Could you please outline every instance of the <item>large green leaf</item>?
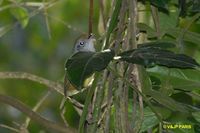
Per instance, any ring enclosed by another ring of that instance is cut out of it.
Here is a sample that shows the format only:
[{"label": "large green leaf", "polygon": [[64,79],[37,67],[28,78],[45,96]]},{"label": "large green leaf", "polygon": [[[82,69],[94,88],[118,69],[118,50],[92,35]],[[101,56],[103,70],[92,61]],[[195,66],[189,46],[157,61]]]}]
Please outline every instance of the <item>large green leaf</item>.
[{"label": "large green leaf", "polygon": [[[170,26],[165,26],[165,28],[163,28],[164,25],[166,25],[166,23],[163,23],[163,26],[162,25],[163,30],[165,31],[162,31],[162,35],[167,35],[171,36],[175,38],[178,38],[183,31],[185,29],[177,28],[168,28],[173,26],[171,25],[175,25],[173,24],[172,23],[172,22],[168,25]],[[200,42],[200,34],[195,32],[189,31],[184,31],[185,32],[184,35],[183,40],[186,41],[196,44],[200,44],[197,42]],[[142,32],[146,32],[149,39],[150,38],[155,38],[156,36],[156,31],[154,29],[147,25],[143,23],[138,23],[137,25],[140,31]],[[167,22],[169,23],[169,20],[163,20],[163,22]]]},{"label": "large green leaf", "polygon": [[146,32],[147,33],[147,37],[150,38],[156,38],[157,36],[157,34],[155,30],[146,24],[142,23],[138,23],[137,26],[138,27],[140,32]]},{"label": "large green leaf", "polygon": [[159,12],[159,18],[160,28],[161,34],[166,31],[166,30],[170,28],[174,28],[177,27],[177,22],[178,12],[177,11],[173,11],[172,13],[172,11],[168,14],[161,12]]},{"label": "large green leaf", "polygon": [[[193,111],[195,111],[200,110],[192,106],[190,106],[186,104],[181,103],[176,101],[172,98],[168,96],[168,94],[162,92],[164,91],[157,91],[152,89],[152,86],[149,80],[149,75],[145,72],[147,71],[143,71],[140,75],[140,76],[142,79],[142,90],[144,94],[150,96],[160,104],[164,106],[173,111],[177,111],[181,112],[186,113]],[[162,117],[166,118],[163,114]],[[162,112],[157,112],[160,113]]]},{"label": "large green leaf", "polygon": [[[151,128],[152,128],[156,125],[159,124],[160,121],[158,120],[154,112],[152,112],[152,111],[149,107],[145,107],[144,110],[144,116],[142,124],[140,131],[140,132],[144,132]],[[167,119],[171,114],[171,112],[165,108],[156,106],[154,106],[154,108],[161,116],[162,114],[162,118]],[[140,110],[139,109],[137,107],[137,112],[135,113],[142,113],[138,111]],[[131,111],[132,113],[132,110]]]},{"label": "large green leaf", "polygon": [[174,88],[182,89],[184,90],[191,91],[195,89],[200,89],[200,71],[192,70],[191,69],[189,70],[171,69],[165,68],[167,67],[161,67],[157,66],[152,68],[147,69],[150,75],[155,76],[161,80],[163,82],[165,82],[167,78],[168,80],[168,84],[169,84]]},{"label": "large green leaf", "polygon": [[141,132],[143,132],[153,127],[159,123],[159,121],[156,116],[155,113],[152,112],[149,107],[145,107],[147,108],[144,108],[144,118],[141,128]]},{"label": "large green leaf", "polygon": [[177,111],[181,112],[188,113],[191,111],[196,111],[196,109],[186,105],[187,104],[183,104],[176,101],[167,95],[164,94],[158,91],[152,90],[145,93],[145,94],[150,96],[159,103],[164,106],[168,108],[173,111]]},{"label": "large green leaf", "polygon": [[[195,32],[188,31],[184,31],[185,32],[184,35],[183,40],[186,41],[196,44],[199,44],[200,40],[200,34]],[[183,30],[184,29],[176,28],[171,28],[167,30],[166,29],[166,34],[171,36],[175,38],[179,37],[181,32],[183,32]]]},{"label": "large green leaf", "polygon": [[82,87],[83,85],[84,80],[90,76],[96,71],[100,71],[106,68],[110,61],[113,59],[114,55],[114,51],[108,50],[104,50],[106,51],[98,52],[79,52],[74,55],[69,59],[67,61],[65,67],[67,76],[69,80],[72,84],[78,88]]},{"label": "large green leaf", "polygon": [[165,67],[176,68],[185,68],[183,69],[190,68],[196,68],[200,66],[194,59],[188,56],[181,54],[176,54],[170,51],[161,49],[160,48],[150,47],[146,47],[144,48],[140,48],[132,50],[126,51],[118,55],[120,57],[117,59],[124,61],[126,61],[130,63],[139,64],[147,67],[151,67],[156,65],[167,66]]}]

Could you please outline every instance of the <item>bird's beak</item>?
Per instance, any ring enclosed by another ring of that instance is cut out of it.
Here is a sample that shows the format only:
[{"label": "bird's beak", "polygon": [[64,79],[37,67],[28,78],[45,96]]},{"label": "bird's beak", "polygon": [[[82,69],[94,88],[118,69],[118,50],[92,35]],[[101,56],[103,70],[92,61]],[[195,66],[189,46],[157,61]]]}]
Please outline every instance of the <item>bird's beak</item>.
[{"label": "bird's beak", "polygon": [[91,33],[88,37],[88,39],[95,39],[95,38],[94,34]]},{"label": "bird's beak", "polygon": [[96,41],[94,34],[91,33],[88,37],[88,40],[92,41],[94,44]]}]

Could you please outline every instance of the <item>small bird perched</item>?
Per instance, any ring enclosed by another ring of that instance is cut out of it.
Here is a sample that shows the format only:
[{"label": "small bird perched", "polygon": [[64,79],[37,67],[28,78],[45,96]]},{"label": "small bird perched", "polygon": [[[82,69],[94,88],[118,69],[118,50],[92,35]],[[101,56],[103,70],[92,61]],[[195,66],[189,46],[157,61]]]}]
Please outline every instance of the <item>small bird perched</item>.
[{"label": "small bird perched", "polygon": [[[96,40],[94,37],[95,36],[91,34],[88,36],[82,36],[78,38],[75,42],[73,55],[79,52],[94,52],[96,51],[94,47],[94,44]],[[73,91],[77,89],[72,85],[68,79],[67,74],[65,74],[64,81],[64,95],[67,96],[67,90],[69,91]]]}]

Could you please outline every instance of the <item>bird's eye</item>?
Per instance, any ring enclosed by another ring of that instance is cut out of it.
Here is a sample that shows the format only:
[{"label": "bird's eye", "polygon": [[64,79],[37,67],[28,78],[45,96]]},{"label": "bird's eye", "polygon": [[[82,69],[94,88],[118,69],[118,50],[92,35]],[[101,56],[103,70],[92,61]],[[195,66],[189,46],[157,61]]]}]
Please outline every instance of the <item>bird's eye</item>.
[{"label": "bird's eye", "polygon": [[84,42],[82,41],[78,44],[83,45],[84,45]]}]

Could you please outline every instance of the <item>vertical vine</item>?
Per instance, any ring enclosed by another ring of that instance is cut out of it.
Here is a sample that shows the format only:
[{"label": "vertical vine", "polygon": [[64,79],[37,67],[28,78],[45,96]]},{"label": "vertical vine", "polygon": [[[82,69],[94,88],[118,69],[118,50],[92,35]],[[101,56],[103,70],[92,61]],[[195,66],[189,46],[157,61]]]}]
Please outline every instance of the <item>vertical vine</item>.
[{"label": "vertical vine", "polygon": [[88,35],[92,34],[93,30],[93,7],[94,5],[93,0],[90,0],[89,13],[89,21],[88,25],[89,23],[88,28]]}]

